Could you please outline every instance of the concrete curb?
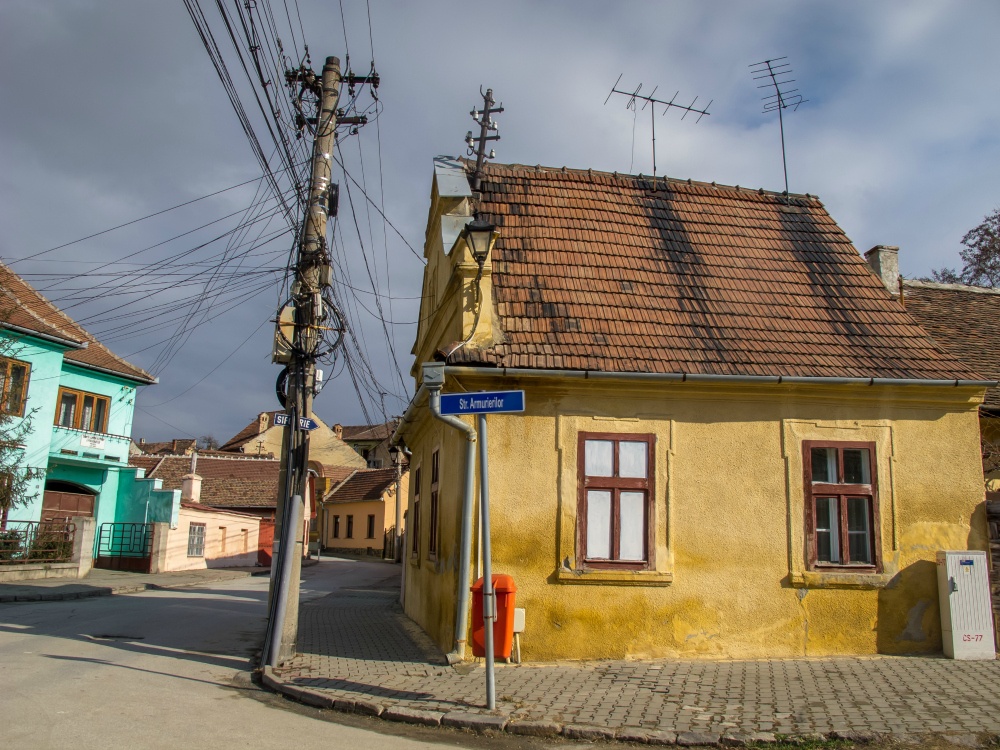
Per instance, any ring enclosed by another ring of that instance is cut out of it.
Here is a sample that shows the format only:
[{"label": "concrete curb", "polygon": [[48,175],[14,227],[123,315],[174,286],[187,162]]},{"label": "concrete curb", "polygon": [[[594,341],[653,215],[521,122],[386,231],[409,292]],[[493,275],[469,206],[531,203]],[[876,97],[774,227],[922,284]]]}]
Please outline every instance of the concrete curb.
[{"label": "concrete curb", "polygon": [[[164,583],[151,583],[131,582],[108,586],[96,586],[82,590],[59,592],[46,592],[9,594],[0,592],[0,604],[9,603],[76,600],[87,598],[137,593],[145,591],[165,591],[186,588],[229,580],[237,580],[255,575],[263,575],[263,573],[241,572],[236,575],[230,574],[235,571],[227,571],[227,575],[219,577],[206,577],[202,579],[174,584]],[[77,583],[71,583],[66,585],[87,586],[86,579],[77,579]]]},{"label": "concrete curb", "polygon": [[[799,735],[777,735],[771,732],[740,732],[723,734],[692,732],[678,732],[630,727],[615,728],[580,724],[563,724],[550,720],[522,720],[499,714],[474,713],[470,711],[440,712],[410,708],[395,704],[386,705],[365,699],[333,698],[328,694],[291,684],[276,675],[272,667],[266,666],[259,671],[261,683],[276,692],[308,705],[344,712],[366,715],[390,721],[435,727],[442,726],[488,735],[502,732],[513,735],[554,738],[558,736],[584,742],[613,741],[652,745],[683,747],[758,747],[779,743],[793,744],[835,740],[848,741],[856,746],[896,739],[894,734],[859,730],[830,732],[826,734],[812,732]],[[960,736],[945,733],[930,733],[926,735],[950,740],[961,745],[986,748],[1000,743],[1000,735],[971,735],[963,732]]]}]

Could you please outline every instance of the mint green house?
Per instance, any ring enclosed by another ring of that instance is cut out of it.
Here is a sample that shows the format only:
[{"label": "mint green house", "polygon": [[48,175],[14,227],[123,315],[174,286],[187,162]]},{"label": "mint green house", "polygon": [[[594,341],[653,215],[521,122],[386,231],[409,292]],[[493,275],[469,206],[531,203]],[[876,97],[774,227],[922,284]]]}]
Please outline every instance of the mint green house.
[{"label": "mint green house", "polygon": [[0,361],[0,407],[14,420],[31,419],[31,430],[23,442],[23,468],[32,474],[28,503],[5,512],[2,522],[61,520],[66,518],[93,517],[96,523],[174,521],[179,507],[179,493],[159,491],[159,482],[144,479],[142,470],[128,466],[130,439],[137,388],[157,382],[152,375],[118,357],[4,265],[0,264],[0,336],[3,340]]}]

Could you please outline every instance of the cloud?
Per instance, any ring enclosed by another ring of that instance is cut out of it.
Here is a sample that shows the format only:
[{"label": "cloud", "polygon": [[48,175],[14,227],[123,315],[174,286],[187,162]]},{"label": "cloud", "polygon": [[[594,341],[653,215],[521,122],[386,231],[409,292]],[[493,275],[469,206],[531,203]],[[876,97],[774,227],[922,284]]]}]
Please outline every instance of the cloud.
[{"label": "cloud", "polygon": [[[340,144],[350,171],[421,255],[434,155],[462,153],[481,85],[491,87],[504,106],[496,150],[500,161],[650,173],[652,167],[649,112],[628,112],[623,96],[603,104],[615,79],[682,102],[714,100],[710,115],[697,124],[675,112],[656,116],[657,169],[672,176],[782,190],[783,180],[777,118],[764,114],[748,65],[786,54],[807,103],[785,119],[790,188],[819,195],[861,252],[876,243],[899,244],[903,273],[914,277],[956,262],[960,237],[999,203],[994,172],[1000,156],[1000,102],[988,71],[997,70],[1000,54],[993,42],[1000,6],[991,0],[944,5],[928,0],[777,2],[527,2],[344,2],[346,34],[337,3],[298,0],[314,68],[332,53],[359,73],[366,72],[373,55],[382,78],[380,118]],[[182,4],[106,4],[81,1],[53,4],[11,1],[0,6],[0,64],[14,72],[1,80],[0,146],[7,157],[0,178],[0,218],[6,230],[0,250],[6,260],[20,258],[258,176],[260,168]],[[278,286],[218,303],[139,401],[135,433],[152,439],[211,433],[224,440],[260,411],[275,407],[270,325],[239,345],[282,302]],[[423,265],[352,186],[353,214],[343,178],[336,257],[343,270],[342,298],[363,343],[358,348],[379,382],[364,414],[350,379],[338,363],[316,409],[326,421],[358,422],[400,412],[406,396],[395,367],[408,379]],[[50,283],[43,274],[83,271],[123,257],[251,204],[252,185],[14,266],[41,287]],[[105,294],[71,310],[107,333],[113,349],[148,367],[161,350],[138,351],[172,333],[175,312],[109,320],[137,308],[182,301],[200,288],[184,285],[154,293],[158,276],[138,298]],[[216,224],[129,259],[135,263],[180,262],[194,247],[233,226]],[[222,27],[204,5],[256,130],[267,131]],[[303,50],[293,5],[291,31],[282,7],[274,15],[288,59],[296,64]],[[285,236],[245,261],[247,271],[282,265],[292,244]],[[59,281],[50,293],[75,305],[76,287],[108,282],[85,277]],[[394,335],[395,365],[376,308],[373,285]],[[208,260],[225,246],[221,240],[189,256]]]}]

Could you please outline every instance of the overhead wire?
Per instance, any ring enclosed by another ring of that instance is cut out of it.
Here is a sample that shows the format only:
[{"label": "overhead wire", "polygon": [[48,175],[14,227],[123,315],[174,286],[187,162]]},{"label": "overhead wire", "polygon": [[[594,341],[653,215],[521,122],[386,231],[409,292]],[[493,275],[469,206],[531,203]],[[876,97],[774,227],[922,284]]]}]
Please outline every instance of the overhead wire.
[{"label": "overhead wire", "polygon": [[[146,220],[218,195],[263,179],[262,175],[237,184],[175,205],[147,215],[89,235],[64,243],[37,253],[10,261],[8,265],[14,265],[20,262],[36,259],[47,254],[111,232]],[[58,262],[66,262],[61,260]]]}]

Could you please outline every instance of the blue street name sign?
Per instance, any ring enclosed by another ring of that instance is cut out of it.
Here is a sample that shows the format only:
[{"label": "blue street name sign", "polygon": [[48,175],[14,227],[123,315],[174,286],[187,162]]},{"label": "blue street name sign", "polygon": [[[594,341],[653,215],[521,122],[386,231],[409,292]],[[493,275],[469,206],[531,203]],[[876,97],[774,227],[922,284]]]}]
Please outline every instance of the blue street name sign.
[{"label": "blue street name sign", "polygon": [[[299,429],[309,431],[317,429],[318,425],[314,420],[300,417],[298,420]],[[285,413],[278,413],[274,415],[274,424],[277,426],[283,426],[288,424],[289,420],[289,416]]]},{"label": "blue street name sign", "polygon": [[525,407],[525,393],[522,389],[517,391],[480,392],[449,394],[441,394],[441,413],[450,415],[465,414],[523,412]]}]

